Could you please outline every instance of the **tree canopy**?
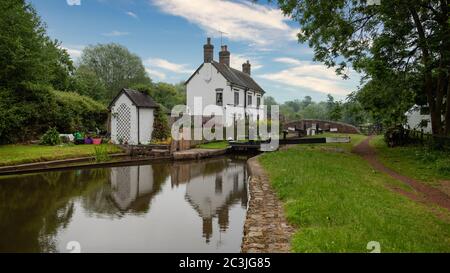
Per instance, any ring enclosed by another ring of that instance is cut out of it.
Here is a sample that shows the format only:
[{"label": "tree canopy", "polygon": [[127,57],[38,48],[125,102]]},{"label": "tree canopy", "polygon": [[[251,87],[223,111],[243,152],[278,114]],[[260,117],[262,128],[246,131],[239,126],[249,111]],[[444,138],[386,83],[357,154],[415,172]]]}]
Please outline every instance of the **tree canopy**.
[{"label": "tree canopy", "polygon": [[66,51],[62,49],[59,42],[51,39],[47,36],[45,26],[31,5],[22,0],[11,0],[9,1],[0,1],[0,64],[0,119],[0,143],[6,143],[36,139],[50,127],[56,126],[58,130],[65,130],[69,132],[76,129],[92,130],[96,128],[102,128],[107,117],[107,110],[105,106],[86,97],[69,92],[61,92],[54,89],[66,91],[71,88],[74,68],[72,61]]},{"label": "tree canopy", "polygon": [[106,89],[104,100],[109,102],[122,88],[127,88],[133,85],[140,84],[150,84],[151,81],[147,74],[139,56],[131,52],[125,47],[121,45],[113,43],[108,44],[101,44],[86,47],[83,51],[80,62],[80,67],[93,72],[104,85]]},{"label": "tree canopy", "polygon": [[[380,5],[370,5],[364,0],[277,0],[283,12],[299,22],[302,30],[298,35],[299,42],[308,42],[315,52],[314,59],[330,66],[335,66],[338,73],[346,77],[349,67],[365,74],[366,85],[362,89],[363,103],[371,102],[370,96],[376,96],[392,108],[387,110],[398,115],[412,105],[410,101],[420,102],[429,106],[434,134],[450,134],[450,103],[445,103],[450,96],[449,78],[450,58],[449,0],[382,0]],[[397,105],[393,105],[389,99],[399,93],[395,100],[406,99]],[[376,109],[379,113],[387,109],[372,103],[368,108]],[[415,94],[412,100],[406,94]],[[404,107],[400,112],[398,106]]]},{"label": "tree canopy", "polygon": [[[280,107],[280,112],[285,120],[290,121],[304,119],[315,119],[335,121],[343,122],[355,125],[358,125],[369,122],[370,120],[366,112],[362,107],[360,103],[352,98],[349,98],[345,101],[336,101],[333,96],[328,95],[328,100],[325,102],[314,102],[310,96],[305,96],[303,100],[296,99],[291,101],[287,101],[279,105]],[[265,103],[269,103],[273,105],[278,103],[270,96],[265,99]]]},{"label": "tree canopy", "polygon": [[0,87],[13,89],[26,82],[37,82],[49,84],[63,90],[67,88],[69,81],[69,73],[73,71],[73,64],[66,50],[61,49],[59,41],[50,39],[46,34],[45,26],[41,21],[34,8],[23,0],[11,0],[9,1],[0,1],[0,65]]}]

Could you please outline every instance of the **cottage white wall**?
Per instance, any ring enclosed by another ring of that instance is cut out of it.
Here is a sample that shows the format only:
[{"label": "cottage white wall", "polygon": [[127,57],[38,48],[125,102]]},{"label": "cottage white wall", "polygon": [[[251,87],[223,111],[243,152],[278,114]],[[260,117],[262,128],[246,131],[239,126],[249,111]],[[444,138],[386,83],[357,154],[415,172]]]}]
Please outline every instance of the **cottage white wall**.
[{"label": "cottage white wall", "polygon": [[115,167],[111,169],[110,177],[111,179],[111,185],[113,190],[112,197],[121,210],[125,210],[140,196],[151,193],[153,190],[154,185],[153,176],[154,178],[152,165],[144,165],[140,166],[135,166]]},{"label": "cottage white wall", "polygon": [[135,200],[138,195],[138,187],[139,189],[138,180],[138,170],[139,166],[128,166],[124,167],[116,167],[111,169],[111,175],[110,173],[111,181],[111,186],[113,190],[111,195],[115,202],[119,207],[120,209],[125,210],[129,207],[131,203]]},{"label": "cottage white wall", "polygon": [[[119,106],[123,103],[129,107],[131,115],[130,116],[130,139],[127,144],[138,144],[137,131],[137,113],[138,109],[132,102],[128,97],[128,96],[123,93],[120,96],[112,106],[111,109],[111,113],[116,113]],[[119,140],[117,134],[117,118],[112,115],[111,118],[111,142],[118,144]]]},{"label": "cottage white wall", "polygon": [[[405,113],[407,119],[405,128],[406,127],[410,127],[408,128],[413,129],[419,130],[423,129],[424,133],[432,133],[431,120],[431,119],[430,115],[421,115],[420,112],[420,108],[418,107],[414,107],[409,110],[409,111]],[[426,127],[420,127],[422,120],[427,120],[428,122]]]},{"label": "cottage white wall", "polygon": [[139,137],[139,142],[142,144],[149,144],[151,140],[152,133],[154,126],[154,109],[150,108],[139,108],[139,126],[140,130]]},{"label": "cottage white wall", "polygon": [[[202,97],[202,113],[207,105],[216,105],[216,89],[222,88],[224,113],[227,108],[235,108],[235,110],[244,112],[246,100],[246,93],[244,89],[238,86],[231,86],[222,74],[210,63],[205,63],[202,67],[191,79],[186,86],[187,98],[187,105],[190,109],[190,113],[193,114],[194,101],[194,97]],[[252,95],[252,105],[246,107],[256,109],[256,101],[257,97],[256,92],[248,91],[247,92]],[[235,91],[239,93],[239,104],[235,107],[234,96]],[[225,120],[232,121],[234,115],[232,112],[228,112],[228,115]],[[259,116],[263,118],[263,111],[259,111]],[[261,105],[264,103],[261,95]]]},{"label": "cottage white wall", "polygon": [[[202,218],[213,218],[221,208],[225,206],[231,195],[244,190],[245,186],[245,180],[243,166],[230,166],[219,173],[211,175],[200,175],[195,177],[191,177],[186,186],[186,197],[198,211]],[[216,181],[221,181],[221,187],[220,192],[216,187]]]},{"label": "cottage white wall", "polygon": [[[245,117],[244,116],[244,98],[245,90],[237,86],[231,86],[224,99],[224,107],[225,123],[227,126],[231,126],[235,116],[237,119]],[[234,95],[237,92],[239,95],[239,102],[237,105],[235,104]]]},{"label": "cottage white wall", "polygon": [[187,105],[191,114],[194,114],[194,97],[202,97],[202,107],[201,112],[203,113],[205,106],[210,105],[216,105],[216,88],[223,88],[223,101],[225,106],[230,101],[229,96],[231,92],[230,90],[230,86],[227,85],[227,81],[217,70],[211,63],[204,63],[200,70],[193,76],[186,86],[187,98]]}]

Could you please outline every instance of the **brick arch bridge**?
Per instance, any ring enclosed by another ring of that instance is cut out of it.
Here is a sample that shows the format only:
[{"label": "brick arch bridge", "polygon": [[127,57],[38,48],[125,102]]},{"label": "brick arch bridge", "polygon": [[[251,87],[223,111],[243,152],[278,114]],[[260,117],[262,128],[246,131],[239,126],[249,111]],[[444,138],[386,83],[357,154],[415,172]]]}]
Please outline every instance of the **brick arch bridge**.
[{"label": "brick arch bridge", "polygon": [[308,128],[312,128],[322,130],[325,132],[334,131],[333,129],[337,129],[336,133],[346,133],[359,134],[360,132],[358,128],[350,124],[339,122],[323,120],[315,119],[301,119],[303,120],[291,121],[287,122],[283,125],[283,129],[294,128],[297,130],[302,130],[306,131]]}]

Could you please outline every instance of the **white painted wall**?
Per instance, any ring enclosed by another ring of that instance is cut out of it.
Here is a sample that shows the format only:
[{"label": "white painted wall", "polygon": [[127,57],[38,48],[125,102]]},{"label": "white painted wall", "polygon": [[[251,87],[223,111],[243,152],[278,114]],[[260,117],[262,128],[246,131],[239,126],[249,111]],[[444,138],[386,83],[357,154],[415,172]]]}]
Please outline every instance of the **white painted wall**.
[{"label": "white painted wall", "polygon": [[[198,210],[202,218],[213,218],[216,214],[218,210],[224,206],[233,192],[243,191],[245,186],[245,182],[243,166],[231,166],[220,173],[207,175],[201,175],[191,178],[186,187],[186,194],[187,198]],[[216,186],[216,180],[221,179],[222,183],[221,191],[217,191]]]},{"label": "white painted wall", "polygon": [[[154,109],[148,108],[137,108],[128,97],[126,94],[122,94],[111,107],[111,113],[116,113],[118,110],[120,105],[124,104],[130,108],[130,138],[127,143],[133,145],[142,144],[147,144],[150,142],[153,129],[154,117]],[[116,144],[119,144],[118,127],[118,117],[116,117],[112,114],[111,117],[111,141]],[[138,137],[138,115],[139,117],[139,140]]]},{"label": "white painted wall", "polygon": [[[202,112],[207,105],[216,105],[216,88],[223,88],[223,106],[225,111],[229,107],[235,107],[234,100],[234,93],[239,91],[239,103],[238,107],[244,110],[244,104],[246,101],[244,89],[237,86],[230,86],[230,85],[222,74],[218,72],[216,68],[211,63],[204,63],[201,69],[191,79],[186,86],[187,98],[187,105],[190,109],[190,113],[193,114],[194,101],[194,97],[202,97],[203,106],[201,110]],[[256,109],[256,101],[257,97],[256,92],[248,91],[247,92],[252,95],[252,105],[246,107]],[[263,97],[261,95],[261,105],[263,105],[264,101]],[[263,117],[263,112],[260,110],[259,116]]]},{"label": "white painted wall", "polygon": [[[405,113],[405,115],[407,119],[405,127],[407,128],[419,130],[423,129],[425,134],[426,133],[432,133],[431,120],[431,119],[430,115],[421,115],[420,112],[420,107],[416,105],[410,109],[410,110]],[[425,127],[421,127],[422,120],[427,120],[428,122],[427,126]]]},{"label": "white painted wall", "polygon": [[115,167],[111,169],[110,178],[111,176],[111,184],[113,191],[111,195],[115,202],[121,210],[125,210],[129,208],[133,201],[137,198],[141,196],[152,192],[154,184],[153,177],[153,170],[151,165],[143,165],[141,166],[135,166]]},{"label": "white painted wall", "polygon": [[140,130],[139,139],[140,137],[139,142],[142,144],[148,144],[150,143],[153,129],[154,119],[154,109],[150,108],[139,108],[139,122]]},{"label": "white painted wall", "polygon": [[137,133],[137,109],[130,99],[124,94],[122,94],[111,107],[111,142],[118,144],[119,142],[119,138],[117,134],[118,132],[117,127],[118,117],[114,117],[113,113],[117,113],[120,105],[123,104],[127,105],[130,109],[131,116],[130,117],[130,138],[128,141],[129,144],[138,144]]},{"label": "white painted wall", "polygon": [[226,80],[217,70],[211,63],[205,63],[202,67],[192,79],[188,83],[186,87],[187,97],[187,105],[189,108],[191,114],[194,114],[193,110],[194,108],[194,97],[202,97],[202,102],[203,106],[201,110],[203,112],[205,106],[210,105],[216,105],[216,88],[223,88],[223,101],[224,105],[230,103],[229,98],[230,92],[231,94],[230,86],[228,86]]}]

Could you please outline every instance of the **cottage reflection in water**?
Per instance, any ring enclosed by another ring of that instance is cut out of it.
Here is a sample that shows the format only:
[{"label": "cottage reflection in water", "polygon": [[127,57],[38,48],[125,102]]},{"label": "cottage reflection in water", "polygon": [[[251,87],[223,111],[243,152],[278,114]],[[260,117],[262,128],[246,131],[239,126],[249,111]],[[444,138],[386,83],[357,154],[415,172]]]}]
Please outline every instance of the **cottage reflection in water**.
[{"label": "cottage reflection in water", "polygon": [[222,160],[213,160],[193,165],[185,163],[176,163],[172,169],[172,185],[177,186],[186,182],[186,199],[197,212],[203,221],[203,227],[202,229],[203,235],[208,243],[213,231],[213,218],[218,217],[218,221],[221,231],[225,231],[228,227],[229,223],[228,214],[230,205],[234,204],[236,201],[240,201],[242,207],[246,209],[247,203],[246,170],[244,164],[235,162],[226,162]]},{"label": "cottage reflection in water", "polygon": [[[0,177],[0,235],[0,252],[65,252],[67,241],[75,239],[83,242],[83,251],[201,251],[239,251],[247,201],[247,193],[245,161],[226,158],[192,162],[161,163],[149,165],[129,166],[31,174],[20,176]],[[217,245],[209,244],[213,238]]]}]

